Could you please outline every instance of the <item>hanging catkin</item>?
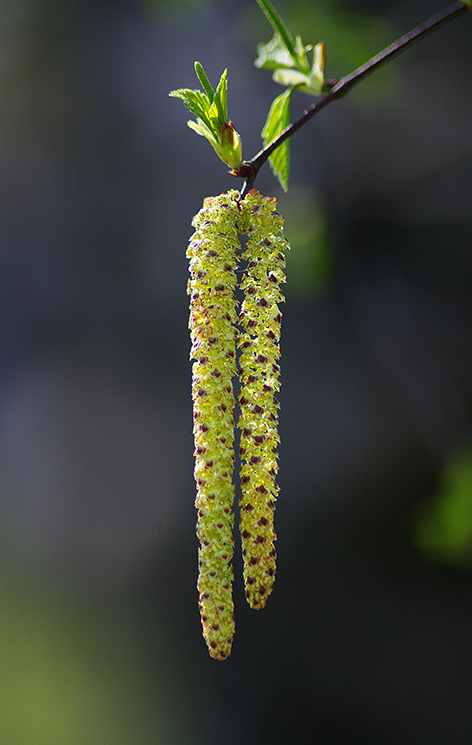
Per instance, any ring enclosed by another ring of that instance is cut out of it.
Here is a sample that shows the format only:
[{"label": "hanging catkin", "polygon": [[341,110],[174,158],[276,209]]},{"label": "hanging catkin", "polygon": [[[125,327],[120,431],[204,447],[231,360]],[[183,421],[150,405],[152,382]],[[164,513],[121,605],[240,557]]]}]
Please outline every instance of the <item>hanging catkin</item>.
[{"label": "hanging catkin", "polygon": [[232,510],[234,498],[232,479],[234,459],[234,400],[232,379],[236,372],[235,347],[236,331],[235,286],[239,244],[238,237],[238,211],[236,203],[237,191],[207,199],[192,223],[196,230],[190,241],[188,250],[190,278],[188,289],[190,300],[191,357],[195,360],[193,367],[192,390],[194,409],[195,475],[197,488],[196,505],[198,517],[197,534],[200,541],[198,591],[203,633],[212,657],[222,660],[230,654],[234,628],[234,609],[232,597],[233,568],[231,564],[234,544],[232,529],[234,521]]},{"label": "hanging catkin", "polygon": [[[200,542],[198,588],[203,634],[212,657],[223,660],[230,654],[234,629],[234,609],[232,597],[233,515],[234,487],[232,481],[234,458],[234,398],[232,380],[236,375],[236,343],[240,350],[240,427],[241,482],[240,523],[246,596],[251,608],[263,608],[274,583],[276,568],[275,536],[273,522],[277,492],[278,403],[274,395],[279,389],[280,326],[281,316],[278,305],[284,298],[279,285],[285,281],[285,249],[289,246],[282,234],[283,220],[275,210],[277,202],[252,190],[242,201],[234,190],[220,196],[207,198],[192,223],[196,230],[190,240],[187,256],[190,260],[189,270],[190,320],[193,365],[192,392],[194,407],[194,422],[197,534]],[[239,259],[239,234],[247,234],[248,240],[240,259],[247,265],[239,286],[245,296],[239,317],[236,310],[236,270]]]},{"label": "hanging catkin", "polygon": [[282,234],[283,220],[276,211],[276,198],[266,198],[253,189],[241,204],[244,231],[249,237],[242,258],[248,262],[241,284],[245,297],[239,317],[240,324],[244,330],[239,336],[241,389],[239,397],[240,415],[238,426],[241,431],[240,451],[241,469],[240,527],[244,565],[245,594],[249,604],[254,610],[263,608],[272,589],[276,571],[275,535],[273,521],[276,498],[279,490],[276,479],[278,469],[277,448],[279,442],[278,423],[278,402],[274,394],[280,389],[279,372],[281,314],[277,304],[285,299],[279,285],[285,281],[285,249],[289,246]]}]

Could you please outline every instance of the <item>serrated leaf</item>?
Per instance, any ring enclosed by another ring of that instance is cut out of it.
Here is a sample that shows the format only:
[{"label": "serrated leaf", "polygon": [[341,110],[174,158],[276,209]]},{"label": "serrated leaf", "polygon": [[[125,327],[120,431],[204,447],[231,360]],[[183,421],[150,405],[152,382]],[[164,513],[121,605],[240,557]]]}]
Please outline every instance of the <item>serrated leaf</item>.
[{"label": "serrated leaf", "polygon": [[192,120],[187,121],[187,125],[198,134],[205,137],[213,144],[215,140],[213,133],[201,119],[197,119],[196,123]]},{"label": "serrated leaf", "polygon": [[323,91],[324,81],[324,71],[326,60],[325,43],[320,43],[315,46],[313,57],[313,65],[307,80],[307,85],[309,89],[315,93],[315,95],[319,95]]},{"label": "serrated leaf", "polygon": [[292,57],[287,50],[279,35],[275,34],[273,38],[266,44],[261,43],[257,45],[258,57],[254,63],[256,67],[268,69],[285,68],[291,68],[295,67],[295,63]]},{"label": "serrated leaf", "polygon": [[[290,116],[289,107],[290,97],[293,89],[289,88],[274,100],[269,111],[267,119],[261,134],[263,138],[264,147],[270,144],[290,123]],[[284,191],[288,191],[288,185],[290,162],[289,138],[287,138],[269,157],[269,163],[274,174],[278,179]]]},{"label": "serrated leaf", "polygon": [[296,70],[290,69],[278,69],[274,72],[273,77],[274,81],[282,85],[289,86],[298,86],[307,84],[307,75]]},{"label": "serrated leaf", "polygon": [[172,97],[179,98],[192,114],[196,115],[197,122],[187,121],[188,126],[198,134],[208,139],[220,159],[228,165],[235,174],[240,168],[242,161],[242,141],[232,122],[227,122],[227,69],[222,74],[215,92],[204,71],[203,67],[199,62],[195,62],[195,72],[205,92],[188,89],[179,89],[168,93]]},{"label": "serrated leaf", "polygon": [[169,92],[169,96],[177,98],[181,100],[189,111],[196,116],[201,119],[211,128],[211,124],[209,118],[209,103],[207,97],[201,91],[188,89],[181,89]]},{"label": "serrated leaf", "polygon": [[194,64],[195,71],[200,82],[209,100],[210,104],[213,102],[214,92],[202,65],[197,60]]},{"label": "serrated leaf", "polygon": [[304,46],[302,41],[301,36],[296,36],[296,49],[298,61],[298,66],[300,70],[308,73],[310,70],[310,66],[305,52],[311,51],[312,45]]},{"label": "serrated leaf", "polygon": [[218,111],[220,122],[227,122],[228,117],[227,114],[227,69],[222,74],[214,95],[213,103],[216,107]]},{"label": "serrated leaf", "polygon": [[258,3],[276,32],[280,37],[287,50],[297,65],[298,63],[298,57],[293,37],[278,13],[272,5],[269,0],[257,0]]},{"label": "serrated leaf", "polygon": [[216,90],[214,91],[204,71],[203,67],[199,62],[195,62],[195,71],[200,82],[205,92],[197,90],[185,89],[180,89],[170,92],[168,96],[179,98],[183,102],[187,109],[206,125],[211,132],[215,141],[219,141],[222,125],[227,119],[227,69],[222,74]]}]

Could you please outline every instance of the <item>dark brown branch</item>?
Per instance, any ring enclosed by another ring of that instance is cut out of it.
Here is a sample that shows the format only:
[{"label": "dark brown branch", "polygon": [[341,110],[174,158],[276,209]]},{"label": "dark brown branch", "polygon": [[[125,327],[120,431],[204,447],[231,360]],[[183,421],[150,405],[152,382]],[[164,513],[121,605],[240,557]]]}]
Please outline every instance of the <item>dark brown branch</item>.
[{"label": "dark brown branch", "polygon": [[239,172],[234,174],[246,179],[240,194],[241,199],[245,197],[252,187],[259,170],[275,149],[285,140],[290,137],[308,121],[330,103],[343,97],[358,83],[366,76],[383,64],[407,49],[410,45],[417,41],[446,22],[470,9],[462,2],[458,1],[410,31],[350,74],[336,82],[329,93],[319,101],[306,110],[277,137],[250,160],[243,163]]}]

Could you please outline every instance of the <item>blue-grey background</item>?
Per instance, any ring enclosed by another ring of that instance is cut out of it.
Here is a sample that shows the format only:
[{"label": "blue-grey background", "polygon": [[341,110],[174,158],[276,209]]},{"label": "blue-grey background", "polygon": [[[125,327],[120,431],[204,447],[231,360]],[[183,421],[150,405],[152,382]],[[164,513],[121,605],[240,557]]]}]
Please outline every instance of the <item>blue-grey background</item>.
[{"label": "blue-grey background", "polygon": [[[289,741],[333,745],[469,745],[472,740],[472,578],[468,571],[428,562],[412,541],[410,528],[417,505],[434,496],[445,462],[472,437],[472,17],[460,17],[418,44],[345,98],[326,109],[292,139],[292,182],[285,196],[266,165],[255,183],[263,193],[277,195],[293,250],[289,257],[283,329],[280,495],[276,516],[279,561],[276,587],[263,613],[245,606],[237,549],[235,565],[236,634],[231,658],[221,664],[210,659],[201,635],[196,592],[196,554],[185,248],[202,198],[238,186],[206,142],[185,126],[187,114],[180,102],[166,96],[172,88],[197,86],[192,63],[200,59],[214,84],[225,67],[229,70],[228,111],[243,139],[246,159],[260,150],[260,131],[271,101],[280,91],[267,72],[253,68],[256,44],[272,37],[267,21],[253,0],[176,1],[8,0],[0,9],[0,347],[0,733],[7,745],[262,745]],[[346,73],[443,6],[439,0],[278,1],[277,8],[305,42],[326,41],[329,78]],[[312,101],[298,93],[291,101],[294,116]]]}]

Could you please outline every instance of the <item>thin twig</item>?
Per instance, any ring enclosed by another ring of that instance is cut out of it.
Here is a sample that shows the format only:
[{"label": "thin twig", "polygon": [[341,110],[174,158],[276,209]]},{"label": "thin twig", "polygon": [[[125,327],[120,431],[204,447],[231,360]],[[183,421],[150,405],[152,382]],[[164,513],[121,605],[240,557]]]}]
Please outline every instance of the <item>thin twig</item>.
[{"label": "thin twig", "polygon": [[250,160],[243,163],[239,175],[246,179],[240,194],[242,200],[252,187],[257,174],[261,167],[275,149],[285,140],[290,137],[308,121],[330,103],[343,97],[361,80],[380,66],[405,50],[413,43],[453,18],[465,12],[470,9],[462,2],[458,1],[452,5],[440,12],[400,38],[360,67],[345,77],[340,79],[326,96],[306,110],[292,123],[285,128],[278,137],[260,151]]}]

